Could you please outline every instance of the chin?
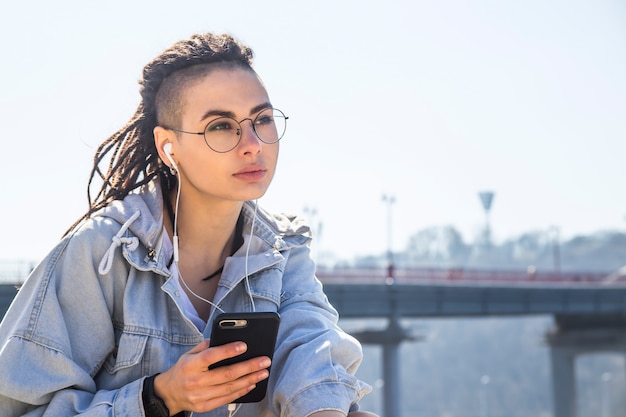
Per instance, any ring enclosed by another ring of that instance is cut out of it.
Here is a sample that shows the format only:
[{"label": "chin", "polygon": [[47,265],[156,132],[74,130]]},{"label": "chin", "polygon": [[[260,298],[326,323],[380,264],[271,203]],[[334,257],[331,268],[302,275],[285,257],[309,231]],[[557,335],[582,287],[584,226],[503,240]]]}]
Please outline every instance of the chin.
[{"label": "chin", "polygon": [[264,192],[255,194],[253,196],[252,194],[250,198],[247,198],[247,200],[257,200],[264,196],[265,194],[265,190]]},{"label": "chin", "polygon": [[262,187],[262,189],[257,189],[253,191],[251,190],[250,192],[244,193],[244,197],[243,200],[246,200],[251,201],[259,199],[265,195],[268,189],[267,185],[266,187]]}]

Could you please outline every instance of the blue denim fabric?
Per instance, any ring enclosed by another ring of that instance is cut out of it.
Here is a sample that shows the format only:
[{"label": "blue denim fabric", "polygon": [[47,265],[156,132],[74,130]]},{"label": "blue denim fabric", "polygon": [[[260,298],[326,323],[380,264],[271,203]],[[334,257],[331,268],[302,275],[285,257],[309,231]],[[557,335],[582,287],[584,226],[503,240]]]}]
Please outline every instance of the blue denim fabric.
[{"label": "blue denim fabric", "polygon": [[[182,313],[180,295],[166,265],[168,260],[163,252],[163,225],[161,192],[154,183],[141,191],[111,204],[84,222],[69,236],[63,239],[37,267],[23,285],[0,326],[0,416],[144,416],[141,397],[143,378],[167,370],[184,353],[205,338],[210,338],[210,325],[203,335]],[[310,258],[308,228],[297,219],[258,210],[254,234],[249,236],[255,207],[247,201],[244,205],[244,245],[226,263],[214,301],[226,312],[251,311],[253,307],[245,287],[246,247],[252,238],[247,262],[250,290],[256,311],[278,311],[282,318],[266,398],[261,403],[242,405],[236,417],[294,416],[303,417],[320,410],[333,409],[346,411],[358,409],[358,400],[371,389],[354,375],[362,359],[361,345],[337,326],[337,311],[328,303],[321,284],[314,276],[314,264]],[[201,416],[225,417],[228,411],[223,407]]]}]

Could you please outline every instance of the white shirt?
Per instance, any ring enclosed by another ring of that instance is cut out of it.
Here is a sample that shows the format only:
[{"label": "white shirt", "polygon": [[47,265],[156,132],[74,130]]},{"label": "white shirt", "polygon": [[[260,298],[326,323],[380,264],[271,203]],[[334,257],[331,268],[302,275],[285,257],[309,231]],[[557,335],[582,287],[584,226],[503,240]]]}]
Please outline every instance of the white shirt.
[{"label": "white shirt", "polygon": [[[203,334],[207,324],[202,318],[200,318],[187,293],[184,287],[185,283],[181,282],[184,279],[181,275],[176,261],[175,260],[169,268],[172,273],[172,277],[181,295],[183,313],[196,327]],[[171,258],[173,255],[173,245],[166,231],[164,229],[164,233],[167,237],[164,241],[164,246],[163,248],[166,258]]]}]

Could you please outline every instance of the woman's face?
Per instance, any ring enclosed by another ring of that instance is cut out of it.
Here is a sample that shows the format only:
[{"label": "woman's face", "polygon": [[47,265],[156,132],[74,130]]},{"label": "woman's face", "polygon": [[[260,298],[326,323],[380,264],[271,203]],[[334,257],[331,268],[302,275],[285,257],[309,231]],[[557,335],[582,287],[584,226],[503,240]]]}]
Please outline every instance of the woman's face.
[{"label": "woman's face", "polygon": [[[250,120],[241,121],[241,139],[233,150],[223,153],[216,152],[208,147],[202,135],[178,133],[172,138],[172,155],[177,165],[183,192],[188,197],[194,196],[202,199],[240,201],[257,199],[265,193],[273,177],[277,161],[279,147],[278,143],[268,144],[261,141],[255,134]],[[189,132],[203,132],[208,123],[222,116],[228,116],[238,121],[249,118],[253,120],[262,110],[272,107],[267,93],[258,77],[253,71],[237,68],[216,68],[196,82],[190,84],[183,93],[184,106],[179,129]]]}]

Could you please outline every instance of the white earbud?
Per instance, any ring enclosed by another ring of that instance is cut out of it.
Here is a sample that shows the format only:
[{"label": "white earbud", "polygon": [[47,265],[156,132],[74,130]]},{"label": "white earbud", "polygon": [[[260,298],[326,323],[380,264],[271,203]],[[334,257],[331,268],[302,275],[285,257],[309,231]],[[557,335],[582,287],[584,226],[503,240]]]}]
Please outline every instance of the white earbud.
[{"label": "white earbud", "polygon": [[177,166],[173,159],[171,154],[172,150],[172,145],[171,143],[167,143],[163,146],[163,150],[165,153],[166,157],[170,163],[171,164],[170,168],[174,171],[178,170]]},{"label": "white earbud", "polygon": [[[176,205],[173,222],[174,226],[173,237],[173,242],[174,260],[177,264],[179,258],[178,249],[179,249],[178,240],[177,224],[178,206],[179,201],[180,197],[180,185],[179,185],[177,194]],[[178,170],[176,163],[175,163],[171,154],[172,150],[172,143],[167,143],[162,147],[166,157],[171,165],[170,170],[173,175],[176,175],[176,171]]]}]

